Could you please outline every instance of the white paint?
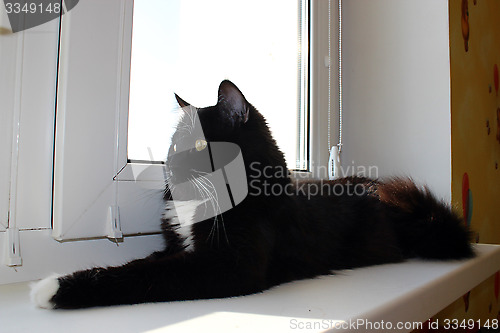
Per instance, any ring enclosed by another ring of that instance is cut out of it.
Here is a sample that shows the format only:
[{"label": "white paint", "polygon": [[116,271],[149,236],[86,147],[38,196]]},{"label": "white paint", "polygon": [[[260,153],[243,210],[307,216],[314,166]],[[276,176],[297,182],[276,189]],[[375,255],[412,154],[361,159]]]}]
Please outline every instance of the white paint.
[{"label": "white paint", "polygon": [[377,166],[381,177],[394,175],[411,176],[417,181],[427,183],[436,194],[450,203],[451,197],[451,138],[448,0],[414,0],[410,1],[388,0],[367,1],[363,0],[343,1],[343,60],[344,142],[341,159],[344,168],[353,164],[357,166]]},{"label": "white paint", "polygon": [[56,293],[59,288],[59,284],[58,277],[61,275],[54,274],[38,282],[33,283],[30,285],[31,289],[30,296],[32,303],[41,308],[52,309],[55,305],[50,301]]},{"label": "white paint", "polygon": [[21,31],[17,47],[16,54],[18,57],[16,61],[15,81],[14,82],[15,90],[12,114],[12,138],[11,142],[10,171],[9,205],[9,211],[8,228],[16,228],[17,203],[18,177],[19,150],[20,138],[20,122],[22,102],[21,97],[22,89],[24,45],[25,33]]},{"label": "white paint", "polygon": [[52,162],[56,68],[57,59],[58,19],[20,33],[1,36],[0,41],[0,97],[2,103],[0,110],[0,232],[5,227],[8,213],[11,227],[24,228],[50,227],[52,175]]},{"label": "white paint", "polygon": [[[42,177],[36,178],[47,170],[51,171],[51,164],[46,164],[47,159],[41,156],[44,151],[45,138],[52,139],[53,118],[55,71],[57,48],[57,36],[52,28],[58,22],[52,22],[45,25],[45,29],[40,28],[2,36],[0,40],[0,69],[2,76],[0,86],[0,99],[2,103],[0,115],[1,142],[0,147],[0,170],[2,174],[0,178],[0,230],[7,226],[7,217],[10,228],[35,226],[39,223],[34,217],[45,210],[50,210],[50,206],[44,206],[47,197],[41,188],[51,181]],[[24,187],[29,180],[36,184],[29,184],[31,190],[20,196],[18,190]],[[25,170],[32,167],[34,162],[37,166],[36,170]],[[29,215],[29,218],[23,218],[23,214]],[[8,21],[3,24],[8,27]],[[6,18],[2,15],[1,21]],[[30,205],[25,206],[28,200]],[[37,199],[32,199],[32,195]]]},{"label": "white paint", "polygon": [[[29,304],[27,284],[0,285],[0,307],[2,311],[2,330],[9,332],[49,332],[53,333],[110,332],[130,333],[135,332],[191,332],[202,331],[227,332],[296,332],[300,330],[291,326],[293,320],[303,323],[327,323],[363,319],[373,322],[390,321],[395,325],[399,322],[424,322],[500,269],[500,247],[496,245],[477,245],[479,256],[471,260],[455,262],[438,262],[413,260],[405,263],[376,266],[344,271],[336,275],[298,281],[279,286],[265,292],[244,297],[182,302],[172,302],[86,309],[82,311],[42,311]],[[302,330],[309,332],[325,332],[327,328],[315,325],[313,329]],[[333,332],[365,332],[365,326],[358,329],[337,330]],[[395,330],[393,332],[409,332],[412,330]]]},{"label": "white paint", "polygon": [[[101,237],[106,235],[107,229],[106,220],[108,207],[116,205],[119,195],[117,185],[112,179],[126,163],[126,136],[128,101],[128,75],[130,67],[130,50],[132,11],[132,1],[110,1],[103,3],[94,0],[80,3],[62,18],[62,29],[56,127],[55,157],[53,234],[56,239],[63,240],[87,237]],[[105,30],[101,25],[88,25],[93,21],[107,25]]]},{"label": "white paint", "polygon": [[[0,249],[2,261],[0,265],[17,265],[21,263],[20,252],[21,245],[13,235],[20,229],[50,228],[52,176],[53,135],[54,119],[54,103],[57,57],[58,21],[57,19],[26,31],[1,36],[0,41],[0,98],[2,102],[0,112],[0,231],[4,231],[7,224],[10,231],[0,233],[0,241],[11,242],[10,247],[3,243]],[[4,27],[6,22],[3,14],[1,20]],[[25,246],[24,251],[31,251],[30,246]],[[0,283],[3,283],[3,275],[0,273]]]},{"label": "white paint", "polygon": [[[54,184],[54,212],[53,235],[57,240],[66,240],[105,236],[109,233],[107,224],[108,206],[118,206],[120,211],[120,223],[123,234],[151,233],[160,231],[160,219],[163,206],[161,191],[157,185],[165,186],[163,178],[152,181],[131,179],[127,175],[131,170],[127,164],[127,126],[132,14],[132,0],[107,2],[89,1],[79,3],[76,9],[63,16],[58,103]],[[102,29],[102,25],[87,25],[92,20],[106,25],[107,29]]]},{"label": "white paint", "polygon": [[57,28],[59,23],[55,20],[50,22],[42,33],[32,29],[25,31],[22,78],[21,105],[17,181],[16,218],[16,227],[20,229],[39,228],[50,228],[51,224],[50,218],[51,213],[54,130],[55,96],[58,39]]}]

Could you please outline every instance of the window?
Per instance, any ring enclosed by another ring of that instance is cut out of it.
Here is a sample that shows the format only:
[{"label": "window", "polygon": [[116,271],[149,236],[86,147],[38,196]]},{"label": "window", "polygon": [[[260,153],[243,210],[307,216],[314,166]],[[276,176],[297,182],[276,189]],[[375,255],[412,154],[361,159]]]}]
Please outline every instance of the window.
[{"label": "window", "polygon": [[[105,236],[114,239],[129,235],[160,232],[159,221],[163,209],[162,190],[164,183],[162,164],[149,161],[164,161],[173,125],[174,91],[197,107],[215,104],[218,84],[225,78],[231,79],[244,93],[248,100],[265,114],[279,144],[284,151],[290,169],[308,169],[308,151],[315,153],[313,145],[325,135],[326,122],[316,116],[308,124],[309,82],[315,81],[325,88],[324,77],[316,79],[309,71],[310,55],[309,0],[285,0],[237,2],[228,0],[206,1],[189,0],[161,2],[122,0],[106,1],[87,0],[62,17],[61,27],[56,124],[53,217],[53,237],[59,240],[87,239]],[[309,141],[309,126],[324,127]],[[327,12],[317,10],[317,20],[328,18]],[[313,98],[317,100],[328,94],[316,94]],[[323,43],[318,34],[316,46]],[[316,23],[316,28],[329,25]],[[103,22],[91,26],[87,22]],[[322,51],[315,56],[323,57]]]},{"label": "window", "polygon": [[135,0],[134,5],[128,137],[128,159],[133,160],[165,160],[176,120],[177,104],[174,97],[175,92],[194,106],[202,107],[216,104],[217,85],[224,79],[230,79],[240,88],[250,102],[264,114],[279,145],[284,152],[289,169],[305,169],[307,133],[308,33],[308,5],[306,0],[259,0],[245,1],[223,0],[179,0],[167,1]]}]

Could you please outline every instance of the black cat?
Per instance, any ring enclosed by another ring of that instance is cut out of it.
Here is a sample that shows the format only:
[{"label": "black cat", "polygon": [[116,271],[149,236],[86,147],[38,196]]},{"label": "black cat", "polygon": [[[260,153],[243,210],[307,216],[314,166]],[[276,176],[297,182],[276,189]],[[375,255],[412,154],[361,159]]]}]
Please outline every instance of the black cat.
[{"label": "black cat", "polygon": [[263,117],[245,98],[235,85],[226,80],[219,87],[217,105],[197,110],[177,97],[185,113],[173,138],[167,162],[169,169],[169,185],[165,194],[167,205],[163,226],[166,243],[165,250],[118,267],[94,268],[63,276],[54,276],[41,281],[32,290],[33,299],[39,306],[49,308],[77,308],[109,305],[228,297],[256,293],[285,282],[328,274],[335,270],[402,261],[414,257],[433,259],[459,259],[474,256],[469,241],[470,235],[460,218],[445,205],[437,201],[426,188],[420,188],[409,179],[394,179],[383,181],[354,177],[330,181],[292,181],[288,173],[283,155],[277,146]]}]

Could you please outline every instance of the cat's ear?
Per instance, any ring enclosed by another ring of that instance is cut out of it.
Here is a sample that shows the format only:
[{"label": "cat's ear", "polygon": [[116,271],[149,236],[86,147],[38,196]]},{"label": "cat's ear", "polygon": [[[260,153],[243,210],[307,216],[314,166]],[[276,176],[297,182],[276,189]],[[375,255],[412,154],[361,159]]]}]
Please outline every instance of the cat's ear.
[{"label": "cat's ear", "polygon": [[228,80],[223,80],[220,85],[218,92],[218,99],[217,106],[223,111],[223,115],[226,119],[230,121],[233,126],[237,124],[242,125],[248,121],[250,107],[244,96],[238,88],[232,82]]},{"label": "cat's ear", "polygon": [[183,108],[191,105],[185,101],[176,94],[174,93],[176,99],[181,108]]}]

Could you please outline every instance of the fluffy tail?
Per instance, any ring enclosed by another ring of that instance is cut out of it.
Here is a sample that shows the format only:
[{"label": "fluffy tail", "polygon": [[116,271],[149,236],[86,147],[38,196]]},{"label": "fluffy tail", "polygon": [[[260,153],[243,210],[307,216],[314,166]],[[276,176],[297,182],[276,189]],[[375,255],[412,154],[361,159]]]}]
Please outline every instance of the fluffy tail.
[{"label": "fluffy tail", "polygon": [[470,243],[471,234],[462,219],[452,211],[450,207],[439,201],[435,197],[426,187],[420,188],[411,179],[393,179],[379,185],[377,193],[381,201],[387,205],[391,220],[394,224],[400,247],[407,258],[416,257],[432,259],[460,259],[475,256]]}]

